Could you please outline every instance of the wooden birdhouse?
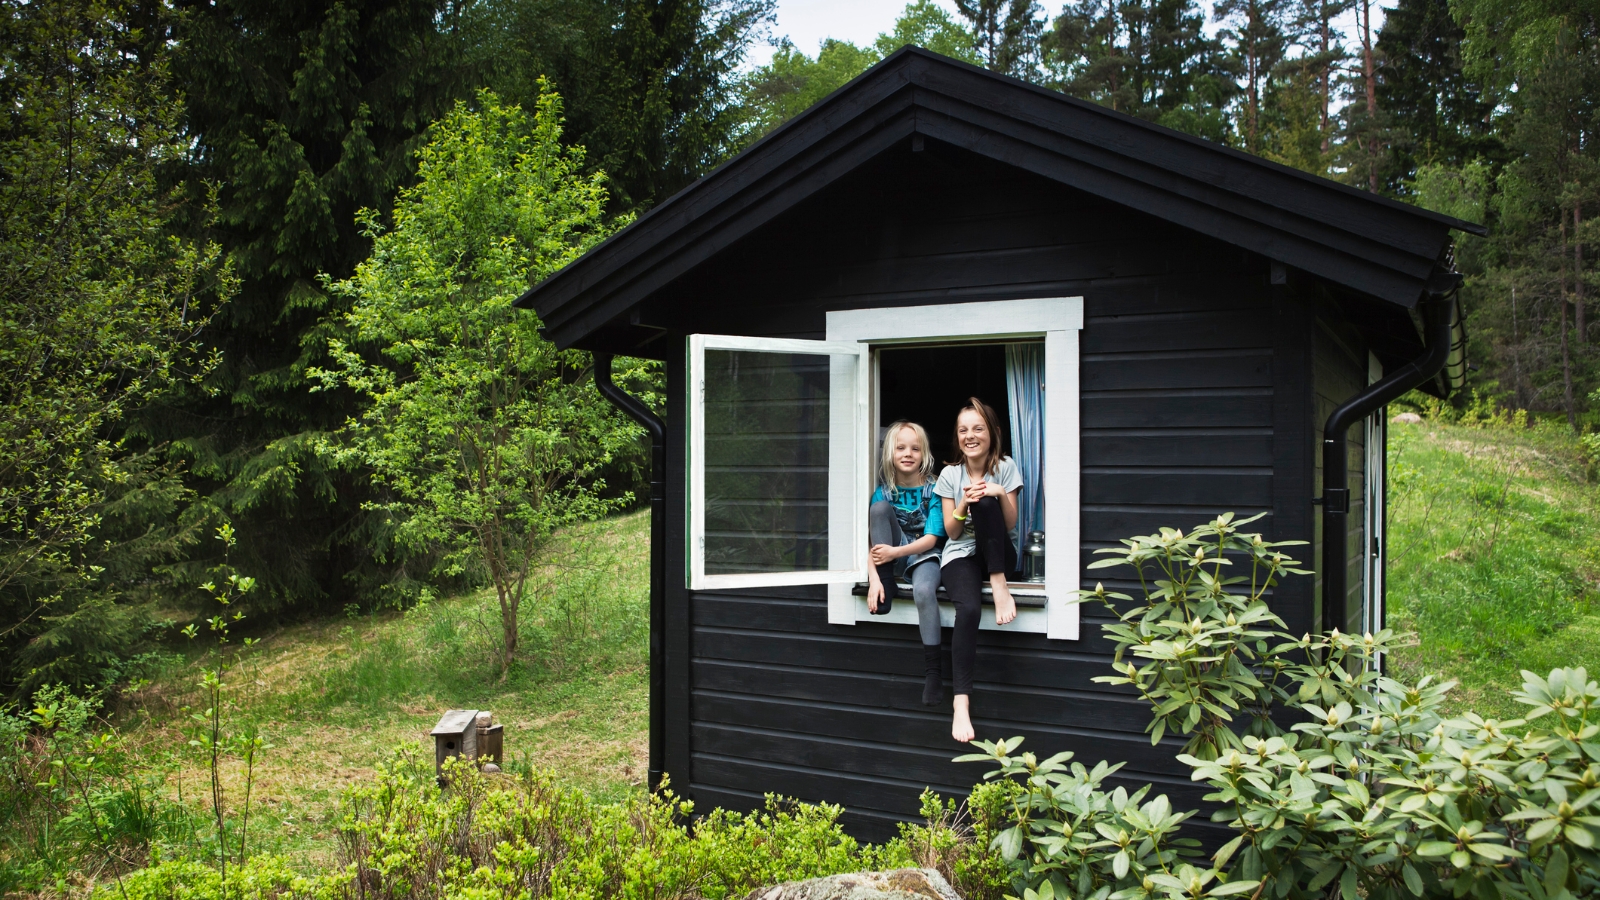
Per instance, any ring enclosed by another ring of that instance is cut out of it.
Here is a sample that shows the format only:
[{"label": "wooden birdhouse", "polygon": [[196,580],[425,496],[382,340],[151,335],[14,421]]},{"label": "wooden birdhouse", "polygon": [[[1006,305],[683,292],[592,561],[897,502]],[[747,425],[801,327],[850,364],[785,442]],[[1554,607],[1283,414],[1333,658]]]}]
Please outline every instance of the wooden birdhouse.
[{"label": "wooden birdhouse", "polygon": [[442,765],[447,758],[461,756],[471,759],[477,758],[477,741],[478,735],[477,710],[448,710],[440,719],[430,734],[435,738],[436,764],[436,774],[442,777]]}]

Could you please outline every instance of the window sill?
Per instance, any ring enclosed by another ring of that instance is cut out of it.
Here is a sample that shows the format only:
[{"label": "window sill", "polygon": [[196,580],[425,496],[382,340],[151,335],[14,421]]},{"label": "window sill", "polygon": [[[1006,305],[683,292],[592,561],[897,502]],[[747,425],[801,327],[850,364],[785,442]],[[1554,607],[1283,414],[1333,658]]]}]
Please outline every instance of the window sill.
[{"label": "window sill", "polygon": [[[1034,607],[1042,609],[1046,606],[1047,591],[1045,583],[1035,582],[1008,582],[1008,587],[1012,594],[1014,600],[1019,608]],[[909,600],[912,595],[912,587],[907,581],[897,581],[899,597]],[[867,596],[869,584],[862,582],[854,585],[850,593],[858,598]],[[992,606],[992,589],[985,585],[981,590],[983,606]],[[953,602],[942,584],[938,592],[938,600],[942,603]]]}]

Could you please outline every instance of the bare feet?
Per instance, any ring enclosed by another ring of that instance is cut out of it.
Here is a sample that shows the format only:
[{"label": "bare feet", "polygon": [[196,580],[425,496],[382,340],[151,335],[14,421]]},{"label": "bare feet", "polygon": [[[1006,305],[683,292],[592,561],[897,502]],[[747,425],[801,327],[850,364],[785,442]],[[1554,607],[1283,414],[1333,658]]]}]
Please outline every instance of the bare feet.
[{"label": "bare feet", "polygon": [[990,580],[997,625],[1005,625],[1015,619],[1017,614],[1016,604],[1010,593],[1003,574],[998,574]]},{"label": "bare feet", "polygon": [[968,713],[969,699],[968,695],[956,695],[953,702],[954,712],[952,727],[952,736],[956,741],[964,743],[969,742],[975,738],[975,732]]}]

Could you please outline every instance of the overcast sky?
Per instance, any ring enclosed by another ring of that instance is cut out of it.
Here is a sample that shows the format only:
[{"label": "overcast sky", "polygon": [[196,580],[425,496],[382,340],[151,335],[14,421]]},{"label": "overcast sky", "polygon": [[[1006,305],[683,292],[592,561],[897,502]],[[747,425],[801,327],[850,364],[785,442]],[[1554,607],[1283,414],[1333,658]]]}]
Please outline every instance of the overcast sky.
[{"label": "overcast sky", "polygon": [[[862,45],[870,44],[879,33],[890,30],[908,0],[779,0],[774,37],[787,35],[798,49],[814,56],[825,38],[831,37]],[[770,60],[773,48],[763,42],[752,47],[746,64],[751,67],[762,65]],[[1210,15],[1211,0],[1201,0],[1200,5],[1207,13],[1206,31],[1214,33],[1217,28]],[[1059,15],[1061,0],[1046,0],[1041,4],[1049,16]],[[1348,32],[1353,31],[1353,12],[1341,18]],[[953,0],[938,0],[953,15],[955,11]],[[1381,6],[1375,9],[1374,27],[1381,25]]]},{"label": "overcast sky", "polygon": [[[907,0],[779,0],[774,36],[787,35],[799,49],[814,57],[823,40],[830,37],[862,45],[871,43],[879,33],[891,30],[895,21],[907,4]],[[749,65],[762,65],[770,60],[772,48],[763,43],[751,48]],[[955,9],[952,0],[941,0],[941,5],[954,15]]]}]

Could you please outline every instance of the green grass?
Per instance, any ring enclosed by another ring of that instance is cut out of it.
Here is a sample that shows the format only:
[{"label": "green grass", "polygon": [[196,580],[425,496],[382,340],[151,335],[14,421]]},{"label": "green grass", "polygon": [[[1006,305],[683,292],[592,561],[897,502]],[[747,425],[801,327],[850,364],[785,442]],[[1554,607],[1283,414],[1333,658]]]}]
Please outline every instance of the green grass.
[{"label": "green grass", "polygon": [[1452,696],[1452,709],[1505,718],[1521,712],[1507,692],[1520,685],[1523,668],[1544,674],[1559,666],[1583,665],[1600,675],[1600,489],[1591,483],[1576,442],[1561,429],[1472,428],[1433,423],[1390,426],[1391,473],[1388,601],[1392,628],[1416,633],[1418,643],[1393,654],[1394,673],[1408,680],[1436,672],[1461,683]]},{"label": "green grass", "polygon": [[[272,744],[256,770],[250,832],[251,852],[278,852],[310,872],[337,859],[334,831],[345,786],[369,780],[396,751],[427,761],[433,756],[428,731],[445,708],[488,708],[505,724],[508,769],[546,768],[561,782],[608,801],[641,792],[646,770],[648,513],[639,513],[569,530],[552,547],[524,609],[521,660],[507,673],[494,664],[498,609],[491,591],[445,600],[407,611],[323,621],[266,633],[230,674],[230,728],[256,724]],[[1393,674],[1410,680],[1435,672],[1459,681],[1452,707],[1506,718],[1520,711],[1508,695],[1523,668],[1544,672],[1565,664],[1600,670],[1600,491],[1589,482],[1575,442],[1555,429],[1473,428],[1432,423],[1391,429],[1390,623],[1420,639],[1393,654]],[[154,785],[204,819],[205,762],[187,744],[185,709],[202,706],[195,685],[208,656],[197,652],[119,703],[117,719]],[[224,768],[232,809],[243,797],[243,768],[232,760]]]},{"label": "green grass", "polygon": [[[234,697],[229,719],[235,727],[255,722],[273,745],[256,769],[250,841],[253,848],[287,854],[308,867],[327,863],[334,855],[333,829],[343,788],[366,779],[397,750],[432,761],[432,740],[427,734],[444,709],[489,708],[504,725],[509,770],[534,766],[549,770],[564,784],[584,788],[599,799],[613,799],[642,790],[647,763],[648,512],[570,529],[553,546],[523,608],[521,660],[509,672],[500,672],[492,649],[500,612],[492,591],[428,604],[408,611],[314,623],[266,634],[228,677]],[[200,656],[127,698],[118,716],[153,768],[164,771],[167,790],[198,810],[207,775],[202,760],[185,745],[183,707],[197,708]],[[228,763],[225,778],[235,808],[243,798],[244,775],[238,762]]]}]

